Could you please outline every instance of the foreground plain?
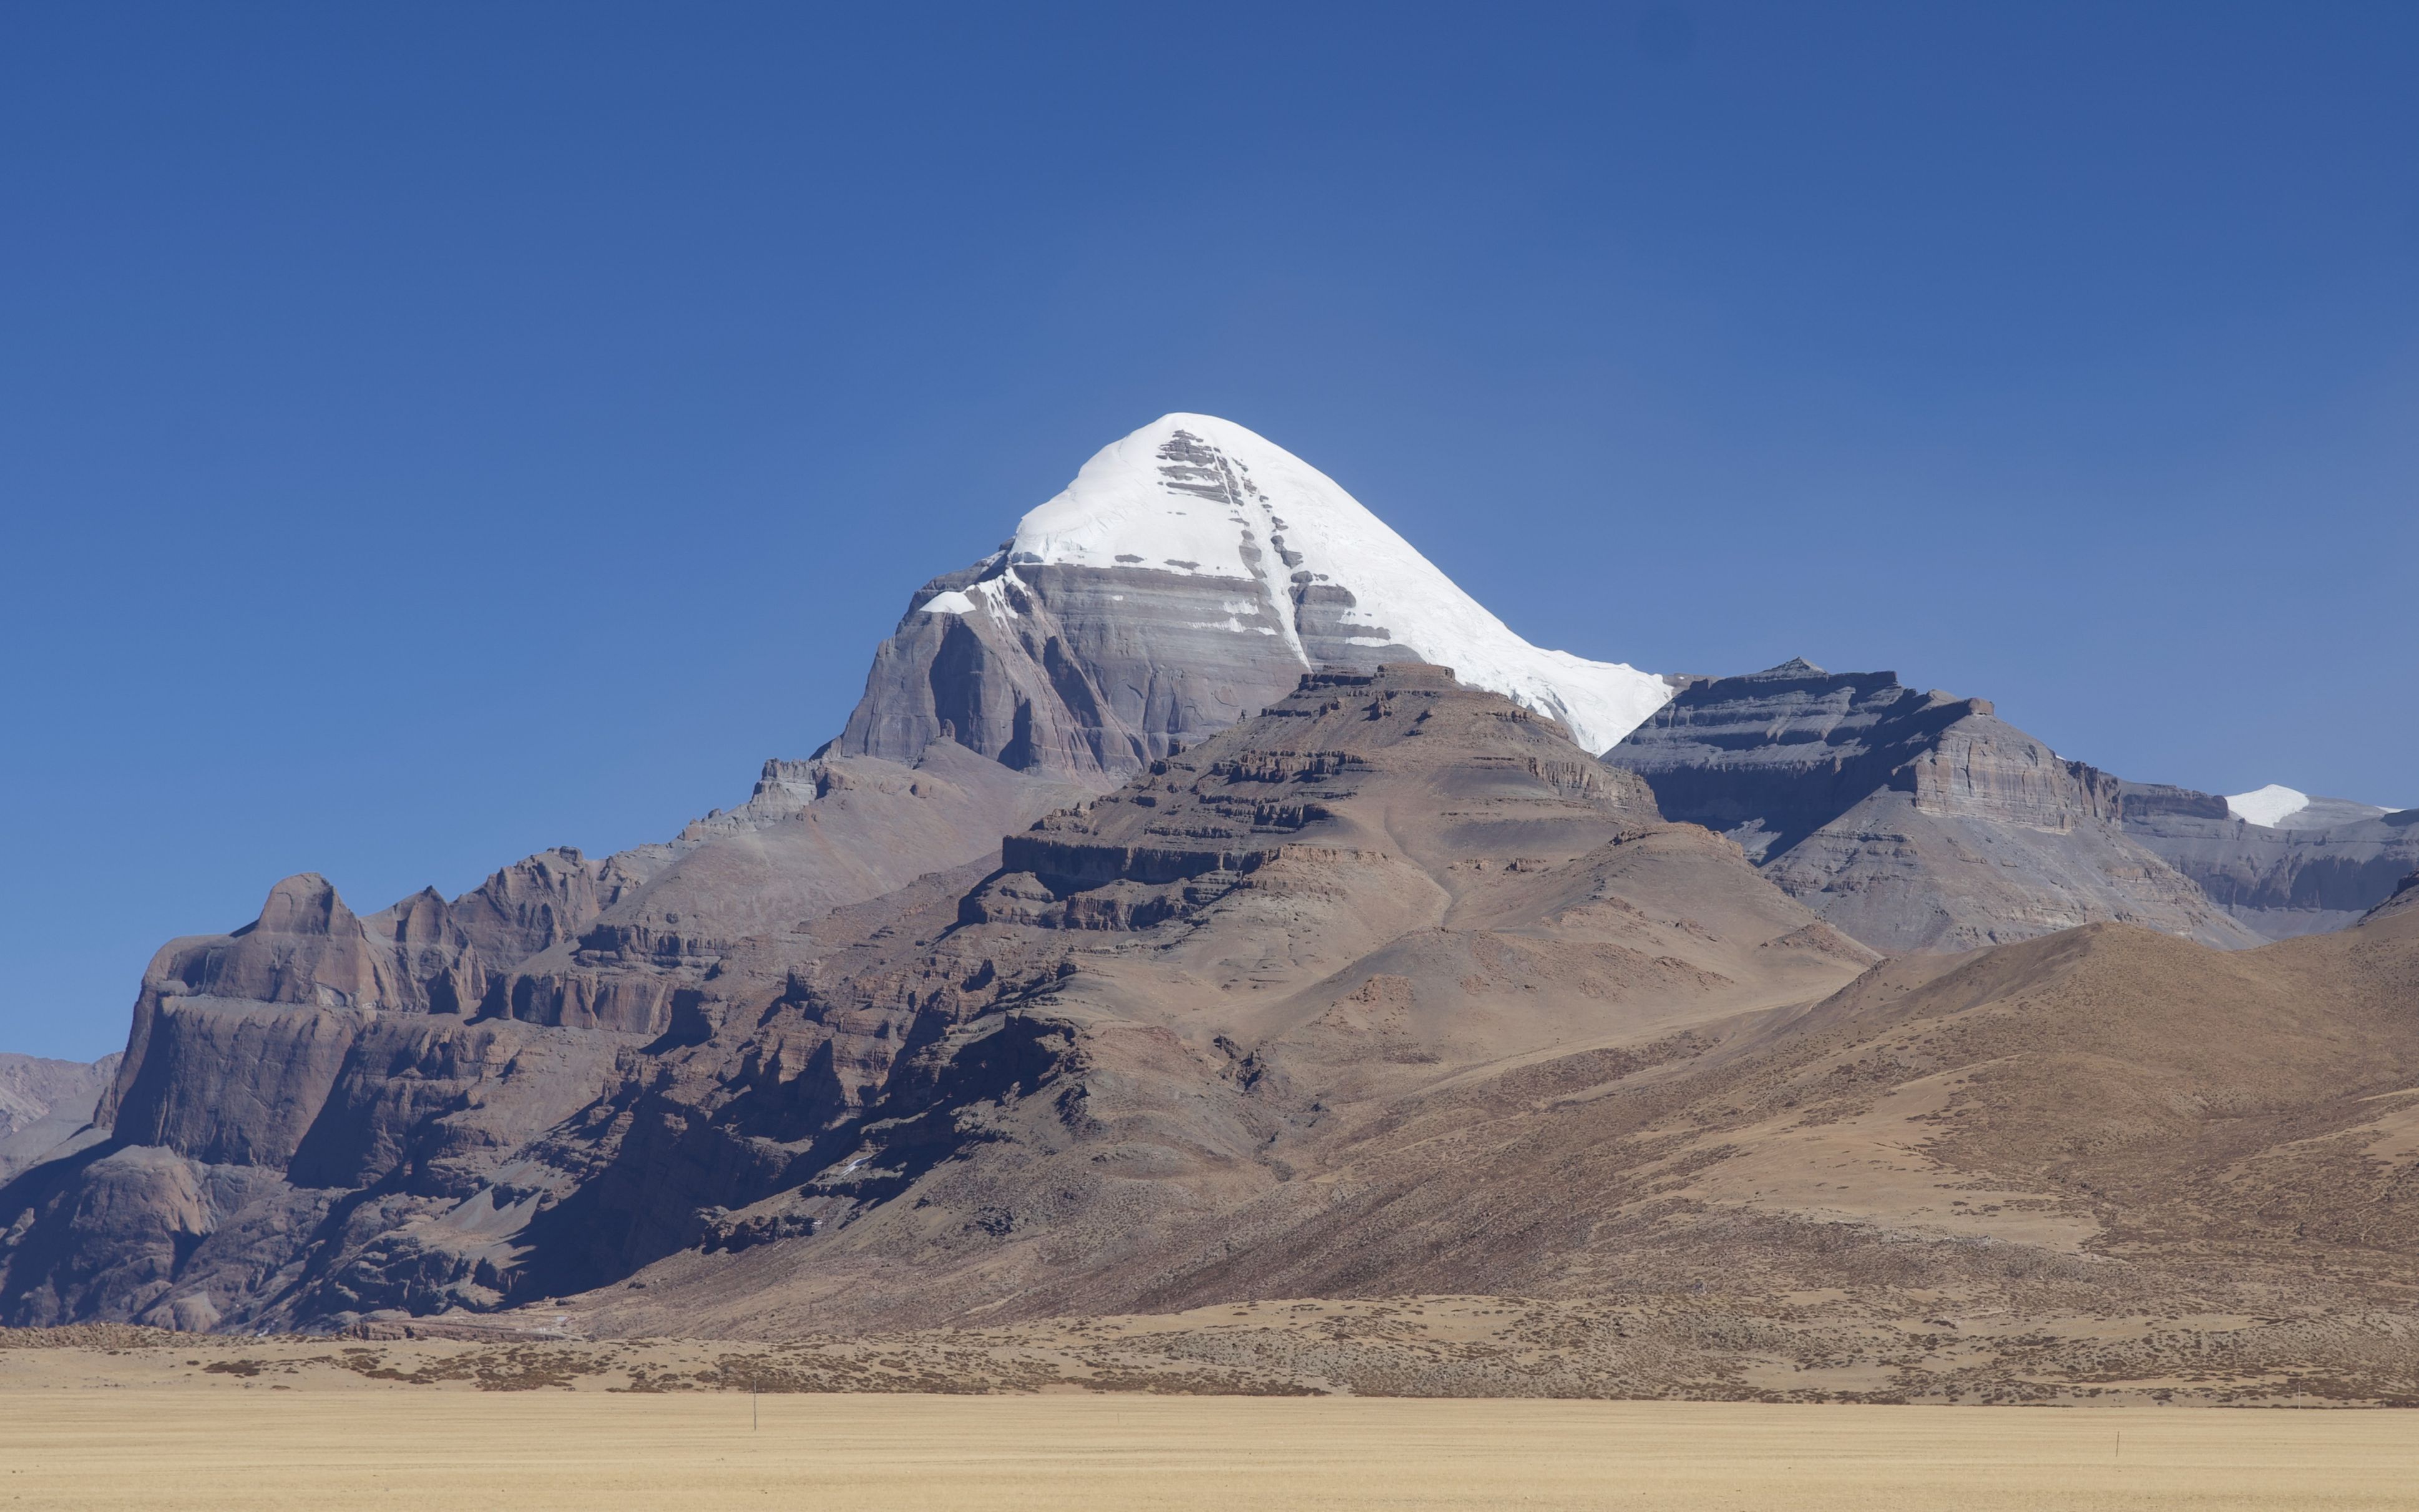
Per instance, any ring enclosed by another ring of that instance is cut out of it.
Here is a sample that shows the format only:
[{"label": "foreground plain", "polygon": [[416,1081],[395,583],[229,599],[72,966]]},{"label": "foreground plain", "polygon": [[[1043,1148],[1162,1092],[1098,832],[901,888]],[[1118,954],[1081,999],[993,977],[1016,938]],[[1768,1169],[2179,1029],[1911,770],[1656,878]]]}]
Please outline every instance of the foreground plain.
[{"label": "foreground plain", "polygon": [[2419,1504],[2419,1424],[2401,1412],[2106,1411],[1687,1403],[1037,1396],[479,1394],[373,1384],[274,1389],[231,1380],[162,1386],[32,1386],[0,1389],[0,1502],[66,1510],[511,1506],[523,1509],[804,1507],[1009,1511],[1025,1508],[2386,1508]]}]

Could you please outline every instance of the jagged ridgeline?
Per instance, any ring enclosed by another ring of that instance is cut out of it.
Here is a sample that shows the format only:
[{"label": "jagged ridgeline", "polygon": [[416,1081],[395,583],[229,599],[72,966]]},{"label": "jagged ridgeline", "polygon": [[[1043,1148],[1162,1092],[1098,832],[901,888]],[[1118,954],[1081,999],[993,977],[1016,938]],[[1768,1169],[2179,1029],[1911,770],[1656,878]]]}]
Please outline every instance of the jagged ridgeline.
[{"label": "jagged ridgeline", "polygon": [[[2385,902],[2414,857],[2403,814],[2271,806],[2257,825],[2207,795],[2126,783],[2052,752],[1978,702],[1795,662],[1745,678],[1669,678],[1529,645],[1324,475],[1238,425],[1175,414],[1105,449],[994,554],[917,593],[841,734],[809,760],[769,762],[747,802],[616,856],[542,852],[451,901],[430,892],[359,916],[318,876],[279,882],[253,924],[164,946],[143,979],[122,1066],[24,1072],[0,1163],[0,1322],[116,1319],[241,1332],[501,1307],[569,1296],[604,1331],[763,1333],[1177,1307],[1248,1295],[1564,1294],[1704,1283],[1857,1298],[1912,1285],[2005,1300],[2049,1278],[2076,1307],[2103,1295],[2179,1296],[2213,1264],[2242,1286],[2292,1263],[2275,1223],[2228,1208],[2356,1165],[2414,1050],[2386,1005],[2411,982],[2414,913]],[[2120,1169],[2059,1162],[2086,1111],[2116,1117],[2219,1217],[2192,1227]],[[2172,979],[2230,1013],[2242,1054],[2166,1041],[2182,1010],[2100,1011]],[[2008,1112],[2090,1057],[2116,1055],[2135,1080]],[[2248,1100],[2276,1115],[2211,1146],[2204,1123]],[[2359,1241],[2366,1257],[2408,1229],[2390,1193]],[[2262,935],[2363,918],[2353,930],[2247,955]],[[2318,1038],[2267,1043],[2285,1000]],[[1828,1174],[1847,1165],[1887,1173],[1852,1190]]]}]

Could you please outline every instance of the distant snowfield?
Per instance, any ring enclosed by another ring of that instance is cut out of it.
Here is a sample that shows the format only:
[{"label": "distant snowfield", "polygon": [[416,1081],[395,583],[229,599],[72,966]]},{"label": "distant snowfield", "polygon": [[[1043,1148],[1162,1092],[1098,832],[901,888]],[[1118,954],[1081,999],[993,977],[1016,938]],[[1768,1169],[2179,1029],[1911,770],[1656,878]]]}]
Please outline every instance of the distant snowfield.
[{"label": "distant snowfield", "polygon": [[2229,810],[2236,817],[2256,825],[2273,827],[2286,818],[2306,808],[2310,800],[2308,795],[2279,784],[2270,784],[2247,793],[2226,795],[2226,800]]},{"label": "distant snowfield", "polygon": [[[2226,795],[2225,800],[2235,818],[2267,827],[2275,827],[2312,806],[2313,798],[2305,793],[2279,784],[2270,784],[2243,794]],[[2344,807],[2366,810],[2373,816],[2400,812],[2405,810],[2342,800],[2324,800],[2334,812],[2319,815],[2315,822],[2321,825],[2343,822],[2338,816]]]},{"label": "distant snowfield", "polygon": [[[1517,635],[1330,477],[1243,426],[1211,416],[1174,412],[1095,454],[1066,490],[1025,516],[1009,548],[1009,569],[1026,563],[1138,569],[1231,579],[1253,589],[1243,609],[1267,605],[1298,660],[1310,668],[1288,594],[1302,573],[1349,591],[1355,601],[1345,621],[1374,632],[1356,644],[1399,643],[1431,663],[1451,667],[1464,683],[1495,690],[1562,720],[1586,749],[1604,751],[1655,713],[1672,694],[1664,678],[1629,667],[1535,646]],[[1211,461],[1198,480],[1169,476],[1165,450],[1180,431],[1208,445],[1233,470],[1230,476]],[[964,612],[952,594],[923,606],[935,612]]]}]

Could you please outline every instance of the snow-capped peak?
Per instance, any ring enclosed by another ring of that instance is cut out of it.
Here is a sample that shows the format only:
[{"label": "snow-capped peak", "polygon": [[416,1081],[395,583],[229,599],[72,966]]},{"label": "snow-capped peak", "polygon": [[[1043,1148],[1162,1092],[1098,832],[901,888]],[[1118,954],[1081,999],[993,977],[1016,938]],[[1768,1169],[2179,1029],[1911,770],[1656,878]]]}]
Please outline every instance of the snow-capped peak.
[{"label": "snow-capped peak", "polygon": [[[1464,683],[1493,689],[1562,720],[1586,749],[1606,750],[1660,707],[1672,693],[1665,679],[1632,668],[1536,647],[1518,636],[1333,480],[1288,452],[1239,424],[1210,416],[1174,412],[1096,453],[1064,491],[1025,516],[1008,548],[1008,566],[1075,565],[1234,579],[1240,594],[1266,607],[1296,660],[1315,665],[1305,643],[1307,591],[1322,585],[1347,591],[1352,601],[1340,611],[1354,646],[1401,645],[1426,661],[1451,667]],[[943,613],[970,609],[944,596],[927,607]]]},{"label": "snow-capped peak", "polygon": [[2261,826],[2274,827],[2283,820],[2309,806],[2309,795],[2282,785],[2273,783],[2244,794],[2226,795],[2225,801],[2235,817]]}]

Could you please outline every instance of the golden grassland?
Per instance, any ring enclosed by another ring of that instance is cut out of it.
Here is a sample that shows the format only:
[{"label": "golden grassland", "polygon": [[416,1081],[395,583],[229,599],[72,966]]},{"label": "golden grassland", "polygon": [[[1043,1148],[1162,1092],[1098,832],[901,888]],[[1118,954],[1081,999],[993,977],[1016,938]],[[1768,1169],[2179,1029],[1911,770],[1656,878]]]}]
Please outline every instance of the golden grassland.
[{"label": "golden grassland", "polygon": [[9,1350],[0,1379],[0,1509],[459,1507],[707,1509],[770,1506],[1003,1512],[1030,1508],[2078,1508],[2419,1507],[2419,1414],[2400,1411],[1974,1408],[1748,1403],[1321,1398],[1051,1392],[978,1396],[478,1389],[470,1381],[420,1386],[334,1370],[292,1376],[170,1371],[101,1350]]}]

